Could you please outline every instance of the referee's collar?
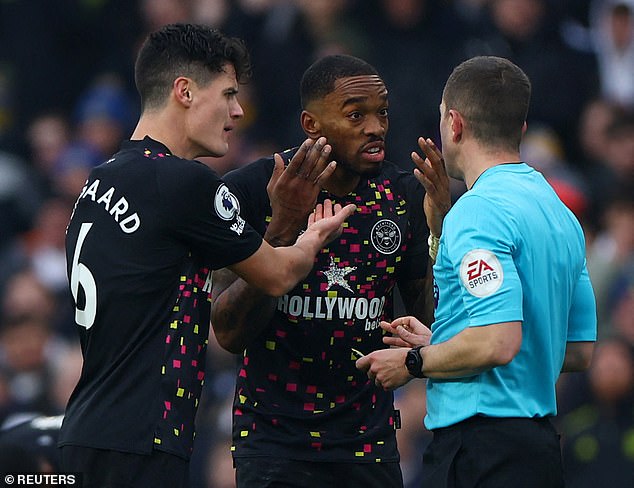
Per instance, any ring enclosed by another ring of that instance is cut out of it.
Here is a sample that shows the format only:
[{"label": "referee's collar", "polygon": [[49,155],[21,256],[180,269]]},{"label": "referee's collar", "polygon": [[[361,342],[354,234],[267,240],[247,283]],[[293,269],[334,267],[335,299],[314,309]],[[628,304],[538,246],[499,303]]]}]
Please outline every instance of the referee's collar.
[{"label": "referee's collar", "polygon": [[528,173],[531,169],[524,161],[514,162],[502,163],[492,166],[484,170],[476,179],[472,185],[470,189],[472,189],[483,179],[491,175],[501,172]]}]

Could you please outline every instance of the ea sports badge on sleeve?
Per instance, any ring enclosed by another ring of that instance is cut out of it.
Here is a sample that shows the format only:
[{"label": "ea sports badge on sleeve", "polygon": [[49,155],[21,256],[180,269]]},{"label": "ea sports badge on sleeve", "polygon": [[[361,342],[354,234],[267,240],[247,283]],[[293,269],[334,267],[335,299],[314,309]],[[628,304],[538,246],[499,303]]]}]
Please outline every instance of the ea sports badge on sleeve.
[{"label": "ea sports badge on sleeve", "polygon": [[460,268],[460,278],[467,291],[472,295],[478,297],[485,297],[494,293],[499,289],[503,282],[503,272],[501,264],[499,260],[493,252],[483,249],[475,249],[466,253],[462,260]]}]

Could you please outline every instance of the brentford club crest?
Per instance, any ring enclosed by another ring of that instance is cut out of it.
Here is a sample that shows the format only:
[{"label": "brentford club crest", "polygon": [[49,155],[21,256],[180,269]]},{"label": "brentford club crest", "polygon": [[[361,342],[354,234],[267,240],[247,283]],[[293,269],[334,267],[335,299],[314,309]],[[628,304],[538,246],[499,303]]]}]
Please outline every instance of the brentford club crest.
[{"label": "brentford club crest", "polygon": [[392,254],[398,249],[401,243],[401,233],[399,227],[392,220],[384,219],[377,222],[373,227],[370,235],[372,244],[376,250],[384,254]]}]

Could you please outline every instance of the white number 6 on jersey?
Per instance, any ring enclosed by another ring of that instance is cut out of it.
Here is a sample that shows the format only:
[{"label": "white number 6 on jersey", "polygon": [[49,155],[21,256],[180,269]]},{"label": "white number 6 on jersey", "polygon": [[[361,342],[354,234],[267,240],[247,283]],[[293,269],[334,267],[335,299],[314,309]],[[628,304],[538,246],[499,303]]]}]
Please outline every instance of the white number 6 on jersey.
[{"label": "white number 6 on jersey", "polygon": [[[75,319],[78,324],[88,329],[94,324],[97,306],[97,292],[95,280],[90,270],[83,264],[79,262],[81,250],[85,239],[93,224],[91,223],[83,223],[80,229],[72,261],[70,285],[73,298],[75,302]],[[85,305],[83,311],[77,306],[79,288],[80,284],[84,291],[85,297]]]}]

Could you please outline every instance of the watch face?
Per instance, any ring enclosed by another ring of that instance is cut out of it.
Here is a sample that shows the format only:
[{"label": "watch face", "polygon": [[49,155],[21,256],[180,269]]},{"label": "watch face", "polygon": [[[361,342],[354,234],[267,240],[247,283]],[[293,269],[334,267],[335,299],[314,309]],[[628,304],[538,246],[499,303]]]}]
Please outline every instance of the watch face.
[{"label": "watch face", "polygon": [[407,355],[406,360],[406,366],[409,372],[414,375],[418,374],[420,372],[418,368],[420,361],[420,357],[417,350],[410,350]]},{"label": "watch face", "polygon": [[415,348],[410,350],[407,354],[405,363],[409,373],[413,376],[419,378],[423,377],[422,370],[422,358],[419,352],[419,348]]},{"label": "watch face", "polygon": [[406,365],[410,371],[412,367],[415,366],[415,359],[413,356],[412,351],[409,351],[407,355],[406,361]]}]

